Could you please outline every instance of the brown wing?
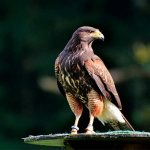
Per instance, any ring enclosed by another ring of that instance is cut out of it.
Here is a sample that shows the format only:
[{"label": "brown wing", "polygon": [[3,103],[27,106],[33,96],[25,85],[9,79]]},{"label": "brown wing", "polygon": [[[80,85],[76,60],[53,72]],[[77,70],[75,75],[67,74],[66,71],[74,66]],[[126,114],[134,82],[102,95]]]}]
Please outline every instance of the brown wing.
[{"label": "brown wing", "polygon": [[57,78],[59,71],[59,57],[57,57],[55,61],[55,74],[56,78]]},{"label": "brown wing", "polygon": [[61,71],[59,65],[59,57],[57,57],[57,59],[55,61],[55,74],[57,81],[58,88],[61,93],[65,98],[66,96],[65,92],[60,82],[59,81],[59,76]]},{"label": "brown wing", "polygon": [[120,99],[118,94],[113,80],[112,77],[102,61],[103,60],[97,59],[95,60],[89,60],[85,61],[84,66],[85,64],[85,67],[89,74],[94,80],[100,90],[105,97],[110,100],[110,95],[109,97],[110,93],[109,95],[110,92],[115,98],[117,102],[119,108],[122,109],[122,107]]}]

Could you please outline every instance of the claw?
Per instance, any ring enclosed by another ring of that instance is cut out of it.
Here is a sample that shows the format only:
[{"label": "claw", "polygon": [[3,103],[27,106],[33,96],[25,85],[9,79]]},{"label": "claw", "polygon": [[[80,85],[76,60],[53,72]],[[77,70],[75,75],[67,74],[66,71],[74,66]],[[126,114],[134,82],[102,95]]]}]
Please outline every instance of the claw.
[{"label": "claw", "polygon": [[86,130],[85,134],[95,134],[95,131]]},{"label": "claw", "polygon": [[76,129],[72,129],[71,131],[71,135],[73,135],[77,134],[77,130]]},{"label": "claw", "polygon": [[77,133],[79,129],[75,124],[74,126],[70,127],[72,128],[71,133],[72,134],[77,134]]},{"label": "claw", "polygon": [[86,129],[85,135],[86,134],[94,134],[95,133],[93,129],[93,126],[89,125]]}]

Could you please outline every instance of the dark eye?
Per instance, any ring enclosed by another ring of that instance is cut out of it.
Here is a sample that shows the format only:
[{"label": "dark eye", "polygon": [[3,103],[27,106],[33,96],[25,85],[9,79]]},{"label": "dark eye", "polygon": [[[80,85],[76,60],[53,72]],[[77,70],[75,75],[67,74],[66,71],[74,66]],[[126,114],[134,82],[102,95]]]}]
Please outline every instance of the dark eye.
[{"label": "dark eye", "polygon": [[87,30],[83,32],[91,33],[94,31],[91,30]]},{"label": "dark eye", "polygon": [[90,33],[94,32],[90,30],[89,33]]}]

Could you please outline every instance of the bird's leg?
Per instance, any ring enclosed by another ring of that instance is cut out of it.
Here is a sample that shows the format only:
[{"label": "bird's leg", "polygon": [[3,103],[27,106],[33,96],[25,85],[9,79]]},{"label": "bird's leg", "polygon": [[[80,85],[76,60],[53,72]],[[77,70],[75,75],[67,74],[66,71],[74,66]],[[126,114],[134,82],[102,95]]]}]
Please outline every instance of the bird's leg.
[{"label": "bird's leg", "polygon": [[82,103],[78,100],[74,98],[74,97],[71,93],[67,93],[66,96],[67,99],[71,109],[75,116],[75,121],[74,125],[70,128],[72,128],[71,133],[72,134],[77,134],[78,130],[79,130],[78,125],[79,120],[81,116],[83,109]]},{"label": "bird's leg", "polygon": [[94,118],[101,114],[103,109],[103,101],[102,96],[101,96],[94,90],[92,90],[87,94],[88,98],[88,107],[90,114],[90,118],[89,123],[86,129],[86,134],[90,134],[95,133],[93,127]]},{"label": "bird's leg", "polygon": [[86,129],[86,134],[91,134],[95,133],[93,127],[94,117],[90,112],[90,120],[88,125]]},{"label": "bird's leg", "polygon": [[77,134],[77,133],[79,129],[78,124],[81,114],[80,116],[76,115],[75,118],[75,122],[73,126],[71,127],[72,131],[71,129],[71,134]]}]

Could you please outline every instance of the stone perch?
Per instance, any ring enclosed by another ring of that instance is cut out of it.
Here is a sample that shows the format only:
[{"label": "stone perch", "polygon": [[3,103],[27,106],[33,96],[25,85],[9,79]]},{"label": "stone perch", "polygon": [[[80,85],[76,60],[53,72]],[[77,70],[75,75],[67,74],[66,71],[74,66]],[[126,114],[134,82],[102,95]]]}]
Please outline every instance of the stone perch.
[{"label": "stone perch", "polygon": [[118,150],[150,150],[150,133],[148,132],[128,131],[108,131],[110,132],[96,133],[91,135],[83,134],[72,135],[68,134],[53,134],[45,135],[31,136],[24,138],[23,138],[25,143],[39,145],[43,146],[56,147],[60,147],[60,149],[71,150],[77,150],[84,149],[89,150],[98,149],[107,150],[105,149]]}]

